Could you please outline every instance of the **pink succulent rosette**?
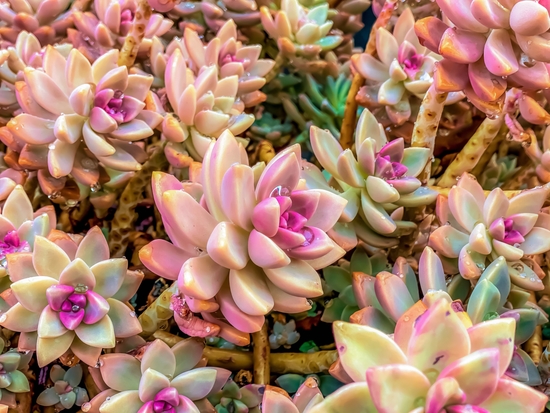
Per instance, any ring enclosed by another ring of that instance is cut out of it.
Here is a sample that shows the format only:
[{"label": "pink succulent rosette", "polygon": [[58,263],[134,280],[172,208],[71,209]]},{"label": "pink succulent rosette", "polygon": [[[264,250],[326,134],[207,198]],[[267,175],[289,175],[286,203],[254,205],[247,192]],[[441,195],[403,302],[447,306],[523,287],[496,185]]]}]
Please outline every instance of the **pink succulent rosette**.
[{"label": "pink succulent rosette", "polygon": [[502,318],[480,323],[469,328],[463,324],[451,304],[445,300],[439,300],[417,319],[409,333],[394,339],[373,328],[339,321],[333,324],[336,346],[342,367],[354,383],[345,385],[307,413],[346,412],[371,411],[375,412],[396,411],[412,413],[452,413],[465,412],[488,413],[506,413],[510,412],[535,413],[542,411],[548,399],[545,395],[504,375],[511,360],[514,349],[515,319],[511,318]]},{"label": "pink succulent rosette", "polygon": [[376,44],[377,58],[368,53],[354,54],[351,59],[354,68],[366,81],[367,85],[362,88],[357,98],[368,107],[384,106],[388,117],[394,124],[399,125],[408,120],[411,115],[411,106],[409,98],[415,96],[422,99],[433,81],[433,75],[436,61],[441,58],[420,44],[414,30],[415,20],[411,9],[407,7],[397,20],[392,33],[384,28],[379,28],[376,33]]},{"label": "pink succulent rosette", "polygon": [[[369,110],[365,109],[360,116],[355,135],[355,152],[350,149],[343,150],[338,141],[330,132],[313,126],[310,135],[311,144],[317,160],[331,176],[336,185],[330,186],[315,166],[309,165],[302,173],[308,183],[308,187],[316,187],[338,193],[348,201],[344,213],[340,219],[341,223],[348,223],[355,220],[357,237],[368,244],[383,247],[389,246],[386,237],[395,237],[408,230],[415,227],[414,223],[403,221],[404,208],[431,204],[437,198],[437,192],[421,186],[421,183],[416,177],[423,169],[430,155],[429,148],[404,148],[404,139],[400,138],[388,142],[384,129]],[[351,228],[340,228],[342,236],[348,237]]]},{"label": "pink succulent rosette", "polygon": [[[49,45],[45,51],[42,69],[24,68],[24,81],[16,84],[18,101],[23,104],[21,113],[8,123],[8,128],[16,141],[14,149],[26,154],[26,158],[32,169],[47,169],[53,179],[60,179],[70,174],[79,183],[88,187],[96,185],[99,179],[98,163],[105,167],[124,172],[139,170],[146,154],[139,146],[130,144],[153,135],[153,129],[163,120],[161,115],[144,109],[153,76],[129,75],[126,67],[117,66],[119,50],[112,50],[99,58],[93,65],[77,50],[73,49],[67,58],[54,48]],[[47,157],[47,165],[43,164]]]},{"label": "pink succulent rosette", "polygon": [[191,338],[179,342],[171,348],[159,339],[146,344],[145,350],[139,358],[129,354],[107,354],[100,357],[99,369],[90,368],[90,372],[101,392],[88,403],[82,406],[82,411],[89,413],[195,413],[215,410],[205,398],[221,390],[231,374],[228,370],[204,366],[202,359],[204,342]]},{"label": "pink succulent rosette", "polygon": [[266,166],[262,163],[249,167],[246,152],[228,130],[211,144],[204,159],[201,172],[201,184],[181,183],[169,175],[159,173],[153,174],[153,192],[166,229],[173,244],[160,240],[155,240],[140,251],[140,258],[148,269],[168,279],[178,279],[178,289],[185,296],[192,311],[201,312],[211,321],[207,313],[219,310],[228,322],[242,332],[251,333],[259,330],[264,322],[264,315],[273,310],[297,313],[310,308],[307,298],[322,295],[321,281],[316,270],[332,263],[343,256],[344,250],[326,235],[343,211],[347,201],[331,192],[323,190],[308,190],[300,177],[300,145],[291,146],[280,153]]},{"label": "pink succulent rosette", "polygon": [[473,1],[461,0],[457,3],[447,0],[436,0],[445,18],[443,22],[435,17],[428,17],[416,23],[416,32],[424,46],[443,56],[444,60],[439,64],[434,79],[436,87],[439,91],[448,92],[464,90],[470,101],[485,111],[498,111],[498,107],[492,109],[490,102],[502,101],[504,93],[509,86],[518,86],[529,92],[550,88],[550,76],[546,65],[550,60],[547,37],[550,29],[549,7],[547,3],[522,0],[518,1],[478,0]]},{"label": "pink succulent rosette", "polygon": [[[94,6],[95,14],[91,12],[77,12],[73,14],[75,27],[84,35],[96,42],[98,47],[108,48],[112,48],[122,44],[132,25],[138,5],[137,0],[118,0],[114,1],[106,0],[94,0]],[[153,12],[145,27],[144,36],[139,48],[139,53],[145,53],[149,51],[154,36],[162,36],[167,33],[173,24],[172,20],[164,18],[162,14]]]},{"label": "pink succulent rosette", "polygon": [[[1,52],[7,54],[6,59],[0,67],[0,78],[1,82],[0,89],[0,112],[11,117],[20,109],[16,94],[15,83],[23,78],[22,73],[26,67],[30,67],[37,68],[42,67],[44,51],[39,41],[35,35],[22,30],[17,36],[16,43]],[[67,57],[72,47],[70,44],[55,44],[54,48],[64,56]]]},{"label": "pink succulent rosette", "polygon": [[264,29],[271,38],[278,41],[279,50],[286,55],[296,55],[308,57],[317,57],[319,53],[331,50],[339,46],[343,40],[341,33],[329,34],[334,22],[327,20],[329,9],[328,3],[320,4],[308,9],[303,6],[296,0],[281,0],[281,9],[272,13],[266,5],[260,8],[261,21]]},{"label": "pink succulent rosette", "polygon": [[57,38],[65,35],[67,28],[72,26],[72,17],[68,11],[71,0],[41,0],[37,1],[17,0],[9,0],[0,4],[0,20],[6,23],[0,30],[0,37],[14,44],[18,35],[22,31],[26,31],[34,34],[43,45],[52,44]]},{"label": "pink succulent rosette", "polygon": [[109,259],[109,248],[103,233],[98,227],[94,227],[77,243],[64,233],[56,234],[53,241],[40,236],[35,237],[33,252],[20,252],[8,256],[12,292],[17,300],[16,304],[0,317],[0,323],[3,327],[20,332],[19,350],[36,350],[39,367],[45,366],[61,356],[69,349],[80,359],[91,366],[96,364],[103,348],[115,348],[116,337],[124,338],[133,336],[141,332],[141,325],[131,308],[125,303],[134,295],[144,275],[127,271],[127,260],[122,258]]},{"label": "pink succulent rosette", "polygon": [[541,213],[541,209],[550,192],[550,186],[539,187],[523,191],[509,200],[500,188],[494,189],[486,196],[482,188],[474,178],[465,172],[459,180],[456,186],[450,190],[448,198],[440,196],[438,200],[437,209],[438,220],[443,224],[430,235],[429,244],[448,263],[458,269],[463,277],[469,279],[478,279],[488,263],[500,256],[506,258],[512,283],[524,289],[535,291],[544,289],[542,282],[529,266],[521,261],[524,256],[544,253],[550,250],[550,223]]},{"label": "pink succulent rosette", "polygon": [[277,413],[281,412],[288,413],[308,413],[324,399],[319,387],[317,380],[312,377],[308,377],[298,389],[292,398],[284,394],[284,390],[267,386],[265,390],[261,405],[263,413]]},{"label": "pink succulent rosette", "polygon": [[[235,95],[242,100],[246,107],[252,107],[266,100],[266,95],[259,90],[265,85],[265,77],[273,67],[275,63],[272,59],[260,59],[262,48],[260,44],[244,45],[237,38],[237,26],[233,20],[228,20],[217,32],[216,36],[205,45],[196,30],[185,28],[183,37],[174,39],[166,48],[166,54],[159,38],[153,38],[154,46],[152,50],[151,67],[159,82],[164,83],[165,75],[174,76],[173,72],[165,72],[168,61],[176,49],[180,50],[185,62],[186,69],[191,70],[197,77],[205,66],[217,66],[219,81],[232,76],[238,76],[238,87]],[[175,79],[171,79],[172,85]]]}]

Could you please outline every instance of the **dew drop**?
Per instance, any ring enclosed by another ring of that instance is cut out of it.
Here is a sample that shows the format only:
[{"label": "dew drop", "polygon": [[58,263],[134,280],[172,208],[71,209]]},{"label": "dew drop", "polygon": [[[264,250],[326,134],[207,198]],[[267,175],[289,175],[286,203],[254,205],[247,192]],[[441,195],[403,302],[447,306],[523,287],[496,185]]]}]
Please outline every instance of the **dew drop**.
[{"label": "dew drop", "polygon": [[92,407],[91,403],[87,402],[83,404],[82,403],[81,409],[83,412],[87,412],[90,411],[91,407]]},{"label": "dew drop", "polygon": [[5,313],[1,315],[0,318],[0,323],[2,323],[6,321],[7,319],[7,313],[6,315]]}]

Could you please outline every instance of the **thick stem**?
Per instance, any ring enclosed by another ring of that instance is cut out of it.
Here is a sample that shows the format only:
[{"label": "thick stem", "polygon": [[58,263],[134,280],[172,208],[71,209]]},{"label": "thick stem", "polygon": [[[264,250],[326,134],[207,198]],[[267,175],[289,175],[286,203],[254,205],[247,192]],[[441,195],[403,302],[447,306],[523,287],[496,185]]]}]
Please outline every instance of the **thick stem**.
[{"label": "thick stem", "polygon": [[134,64],[139,48],[144,37],[147,25],[152,14],[152,10],[147,0],[139,0],[132,25],[126,37],[120,52],[118,63],[119,66],[126,66],[129,68]]},{"label": "thick stem", "polygon": [[[539,324],[535,329],[534,333],[528,340],[524,345],[524,349],[533,361],[536,366],[541,362],[542,350],[542,328]],[[537,304],[535,293],[531,291],[529,301],[535,304]]]},{"label": "thick stem", "polygon": [[143,330],[140,335],[145,338],[147,338],[159,330],[159,325],[169,319],[173,316],[173,311],[170,307],[171,299],[172,295],[177,292],[177,284],[175,281],[171,286],[161,293],[161,294],[138,318]]},{"label": "thick stem", "polygon": [[150,185],[152,172],[165,169],[168,163],[164,154],[164,144],[158,144],[151,155],[149,159],[135,175],[130,180],[122,193],[119,201],[119,205],[112,221],[109,236],[109,245],[111,253],[111,257],[122,257],[125,252],[129,242],[129,233],[134,230],[134,226],[137,216],[135,209],[143,197],[143,193],[147,186]]},{"label": "thick stem", "polygon": [[448,93],[438,93],[433,83],[428,90],[421,104],[419,112],[413,130],[411,142],[411,147],[421,147],[430,149],[431,155],[423,171],[419,174],[418,178],[424,185],[428,183],[430,177],[435,140],[439,124],[444,107],[444,103]]},{"label": "thick stem", "polygon": [[[313,353],[271,353],[269,357],[269,363],[271,372],[278,374],[296,373],[297,374],[316,374],[327,371],[338,356],[337,351],[322,351]],[[220,367],[228,369],[232,371],[245,370],[251,370],[253,367],[253,355],[249,352],[222,349],[206,346],[203,354],[208,360],[208,365],[215,367]],[[159,339],[172,346],[184,339],[163,331],[156,331],[153,335],[154,339]]]},{"label": "thick stem", "polygon": [[495,118],[487,117],[481,124],[452,162],[446,169],[444,173],[437,184],[442,187],[450,187],[456,184],[456,181],[463,173],[472,171],[490,144],[497,135],[503,123],[503,116],[499,116]]},{"label": "thick stem", "polygon": [[472,170],[471,173],[478,178],[479,178],[484,171],[487,165],[491,159],[494,153],[496,153],[502,143],[505,142],[505,138],[508,131],[507,127],[503,126],[495,138],[491,142],[485,151],[480,158],[476,165]]},{"label": "thick stem", "polygon": [[260,331],[252,334],[253,343],[254,383],[257,384],[261,384],[265,385],[270,383],[270,364],[269,366],[270,350],[269,342],[268,323],[266,319]]},{"label": "thick stem", "polygon": [[[436,191],[441,195],[448,197],[451,189],[447,187],[445,188],[437,186],[430,186],[429,188]],[[510,199],[515,196],[521,193],[523,191],[519,190],[507,190],[503,191],[507,198]],[[484,193],[487,197],[489,195],[491,191],[489,191],[485,190]]]},{"label": "thick stem", "polygon": [[[345,108],[340,134],[340,145],[345,149],[351,148],[353,144],[353,133],[355,128],[358,104],[356,100],[356,96],[364,83],[364,80],[360,74],[356,73],[353,78],[351,86],[346,99]],[[397,5],[397,0],[386,0],[386,1],[381,11],[371,29],[368,42],[364,52],[376,57],[376,33],[379,29],[387,26]]]},{"label": "thick stem", "polygon": [[266,82],[264,83],[266,84],[276,78],[284,64],[285,64],[286,60],[282,53],[279,52],[276,57],[275,60],[275,64],[271,70],[265,77]]}]

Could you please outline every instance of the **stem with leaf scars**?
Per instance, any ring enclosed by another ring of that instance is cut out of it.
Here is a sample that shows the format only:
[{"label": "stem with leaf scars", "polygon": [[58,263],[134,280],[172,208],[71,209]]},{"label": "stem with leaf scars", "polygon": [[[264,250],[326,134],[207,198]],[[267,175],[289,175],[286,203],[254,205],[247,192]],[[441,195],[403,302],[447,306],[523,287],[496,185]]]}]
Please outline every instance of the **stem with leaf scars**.
[{"label": "stem with leaf scars", "polygon": [[508,131],[508,127],[502,126],[499,132],[495,138],[491,142],[485,151],[480,158],[476,165],[472,170],[471,173],[478,178],[480,177],[493,155],[499,148],[499,147],[505,140],[506,135]]},{"label": "stem with leaf scars", "polygon": [[131,28],[126,36],[125,40],[120,52],[118,63],[119,66],[126,66],[131,69],[136,59],[139,48],[144,37],[146,28],[152,14],[152,10],[148,0],[139,0]]},{"label": "stem with leaf scars", "polygon": [[275,60],[275,64],[271,70],[265,77],[266,82],[264,83],[266,84],[276,78],[284,64],[286,60],[282,53],[279,52],[276,57]]},{"label": "stem with leaf scars", "polygon": [[261,384],[265,385],[270,383],[270,366],[269,364],[270,350],[268,328],[268,323],[266,319],[260,331],[252,334],[253,344],[254,384]]},{"label": "stem with leaf scars", "polygon": [[413,130],[411,142],[411,147],[421,147],[430,149],[431,154],[427,163],[423,171],[417,176],[424,186],[427,184],[430,178],[435,141],[439,124],[444,108],[444,103],[447,97],[447,93],[438,93],[433,82],[422,101],[418,115]]},{"label": "stem with leaf scars", "polygon": [[[343,149],[351,148],[353,144],[353,133],[355,128],[356,122],[358,104],[356,100],[356,96],[364,83],[364,80],[360,74],[356,73],[353,77],[351,86],[346,99],[345,108],[341,129],[339,142]],[[397,5],[397,0],[386,0],[386,1],[371,30],[368,42],[364,52],[376,57],[376,33],[378,29],[387,26]]]},{"label": "stem with leaf scars", "polygon": [[138,319],[141,325],[143,330],[140,335],[145,338],[147,338],[159,330],[159,325],[163,322],[165,322],[173,316],[173,311],[170,307],[172,295],[177,292],[177,284],[175,281],[170,287],[163,291],[159,297],[140,315]]},{"label": "stem with leaf scars", "polygon": [[496,137],[504,121],[504,116],[499,116],[492,118],[486,117],[481,124],[452,162],[446,169],[444,173],[437,183],[440,187],[450,187],[456,184],[456,181],[463,173],[472,171],[490,144]]},{"label": "stem with leaf scars", "polygon": [[[269,363],[271,372],[278,374],[294,373],[304,375],[311,374],[315,374],[328,371],[329,367],[338,359],[338,354],[336,350],[330,351],[321,351],[313,353],[272,353],[269,357]],[[232,371],[249,370],[253,369],[253,356],[250,352],[235,350],[222,349],[206,346],[204,351],[203,356],[207,358],[209,366],[226,368]],[[158,331],[153,334],[153,338],[162,340],[171,347],[184,339],[164,331]]]},{"label": "stem with leaf scars", "polygon": [[[536,366],[540,363],[542,354],[542,328],[539,324],[535,329],[534,333],[525,343],[523,347],[526,353],[530,356]],[[537,304],[536,298],[534,292],[530,292],[530,296],[528,300],[529,301],[534,304]]]}]

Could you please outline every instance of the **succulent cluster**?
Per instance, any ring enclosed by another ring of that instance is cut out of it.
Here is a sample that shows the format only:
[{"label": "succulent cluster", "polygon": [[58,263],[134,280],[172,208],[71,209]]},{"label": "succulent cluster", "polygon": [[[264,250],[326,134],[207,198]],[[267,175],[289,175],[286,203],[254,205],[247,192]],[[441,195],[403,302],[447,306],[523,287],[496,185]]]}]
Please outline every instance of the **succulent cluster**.
[{"label": "succulent cluster", "polygon": [[5,0],[0,9],[0,412],[80,410],[84,413],[539,413],[550,410],[550,321],[550,91],[549,58],[550,2],[521,0],[373,0],[374,25],[363,30],[362,14],[372,5],[368,0]]}]

